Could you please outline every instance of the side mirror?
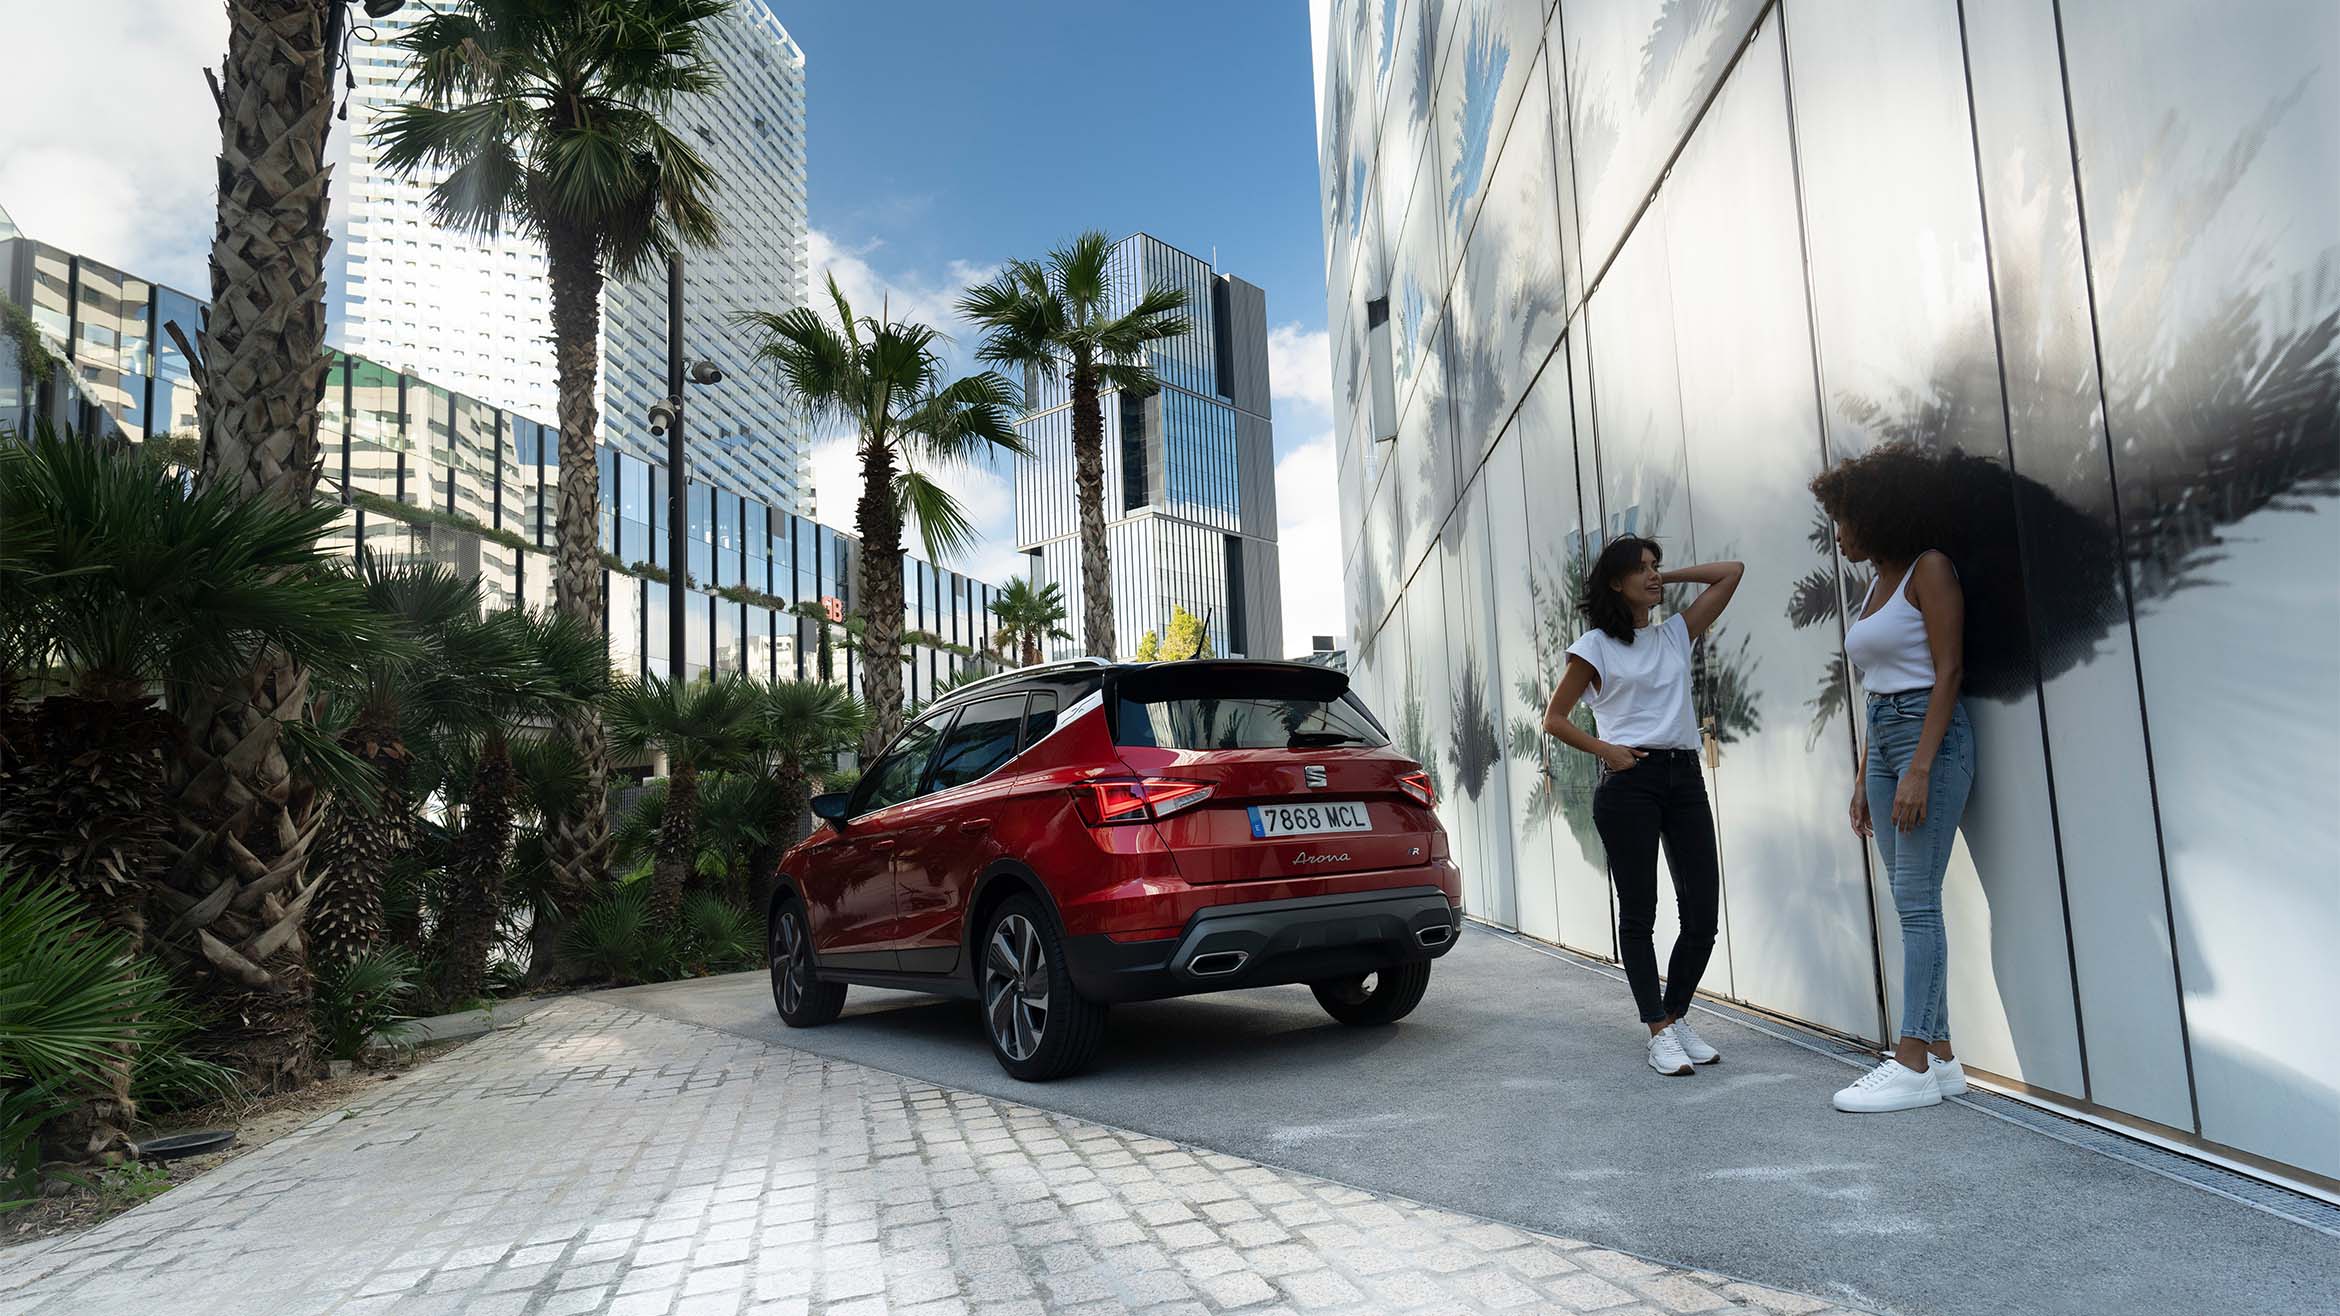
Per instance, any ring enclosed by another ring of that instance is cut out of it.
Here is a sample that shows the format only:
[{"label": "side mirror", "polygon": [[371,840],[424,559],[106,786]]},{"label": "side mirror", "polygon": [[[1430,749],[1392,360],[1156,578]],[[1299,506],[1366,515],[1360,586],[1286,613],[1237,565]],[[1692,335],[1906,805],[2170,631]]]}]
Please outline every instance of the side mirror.
[{"label": "side mirror", "polygon": [[845,792],[829,792],[813,796],[809,802],[809,808],[813,816],[827,823],[834,829],[843,831],[847,819],[850,796]]}]

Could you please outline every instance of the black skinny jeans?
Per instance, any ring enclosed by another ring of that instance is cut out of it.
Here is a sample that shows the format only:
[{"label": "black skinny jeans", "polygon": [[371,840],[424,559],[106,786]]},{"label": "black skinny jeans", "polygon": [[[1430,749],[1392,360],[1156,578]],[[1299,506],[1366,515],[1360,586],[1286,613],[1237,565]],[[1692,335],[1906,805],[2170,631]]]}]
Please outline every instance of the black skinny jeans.
[{"label": "black skinny jeans", "polygon": [[[1619,899],[1619,953],[1643,1023],[1685,1015],[1709,959],[1717,931],[1719,877],[1714,826],[1697,754],[1687,750],[1652,750],[1629,770],[1605,773],[1594,794],[1593,813]],[[1657,862],[1661,843],[1675,889],[1680,927],[1661,996],[1653,939],[1657,896]]]}]

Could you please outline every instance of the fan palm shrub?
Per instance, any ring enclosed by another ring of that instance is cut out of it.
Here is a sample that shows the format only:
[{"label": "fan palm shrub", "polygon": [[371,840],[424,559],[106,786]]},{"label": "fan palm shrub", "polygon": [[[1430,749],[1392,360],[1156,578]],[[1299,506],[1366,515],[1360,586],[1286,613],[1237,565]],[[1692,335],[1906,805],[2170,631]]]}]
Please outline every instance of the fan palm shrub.
[{"label": "fan palm shrub", "polygon": [[409,792],[414,743],[428,741],[465,707],[468,674],[495,640],[481,626],[481,583],[442,564],[420,561],[392,562],[362,551],[357,566],[369,605],[404,629],[413,647],[366,655],[350,679],[329,694],[330,710],[340,725],[337,738],[344,749],[373,768],[379,785],[370,799],[345,795],[333,803],[318,854],[317,890],[306,924],[313,962],[322,972],[374,947],[383,934],[382,884],[392,862],[411,840],[417,801]]},{"label": "fan palm shrub", "polygon": [[[642,275],[681,245],[708,246],[717,238],[713,171],[676,129],[683,109],[720,86],[719,74],[706,52],[707,32],[731,0],[462,0],[420,18],[398,42],[412,59],[411,95],[374,133],[386,167],[397,174],[438,173],[429,197],[435,218],[461,231],[492,236],[510,227],[543,242],[547,255],[560,429],[555,608],[598,634],[604,627],[598,532],[597,393],[601,300],[605,279]],[[590,781],[573,816],[557,820],[547,835],[548,852],[566,891],[580,895],[602,884],[607,867],[606,750],[596,708],[580,705],[563,722]]]},{"label": "fan palm shrub", "polygon": [[209,1042],[262,1089],[306,1074],[306,976],[299,932],[313,894],[303,857],[315,827],[252,850],[232,814],[272,814],[326,782],[365,790],[368,775],[306,717],[310,697],[286,704],[267,730],[267,756],[303,767],[303,779],[266,798],[249,794],[239,775],[219,763],[190,774],[201,755],[232,752],[214,733],[218,688],[245,679],[264,649],[295,658],[311,673],[348,672],[368,653],[398,653],[408,641],[368,604],[360,584],[319,540],[336,511],[188,484],[127,453],[45,430],[0,463],[0,652],[9,662],[6,748],[0,751],[0,861],[59,876],[94,917],[160,956],[208,1016],[222,1021]]},{"label": "fan palm shrub", "polygon": [[83,900],[65,884],[0,869],[0,1110],[8,1124],[0,1133],[0,1199],[20,1198],[41,1155],[44,1129],[51,1150],[69,1159],[120,1160],[130,1152],[128,1135],[135,1113],[129,1091],[130,1056],[157,1031],[156,1015],[167,995],[164,977],[135,959],[129,937],[88,917]]},{"label": "fan palm shrub", "polygon": [[807,808],[815,786],[825,782],[839,755],[858,746],[869,722],[869,710],[844,687],[818,681],[785,680],[762,688],[765,755],[762,768],[775,789],[766,797],[772,811],[763,823],[763,841],[749,856],[745,894],[751,911],[766,909],[780,854],[802,837]]},{"label": "fan palm shrub", "polygon": [[958,310],[985,331],[979,360],[1025,370],[1029,377],[1068,383],[1072,406],[1072,440],[1080,530],[1084,641],[1088,653],[1110,658],[1117,655],[1109,554],[1105,531],[1102,391],[1114,389],[1143,395],[1160,387],[1146,358],[1149,346],[1192,332],[1192,322],[1181,313],[1189,298],[1186,290],[1156,281],[1123,297],[1111,272],[1114,244],[1103,232],[1090,230],[1050,252],[1044,261],[1012,261],[993,279],[965,292]]},{"label": "fan palm shrub", "polygon": [[459,1002],[479,996],[504,910],[504,875],[512,854],[520,793],[512,746],[525,727],[545,726],[577,705],[599,700],[608,690],[609,671],[602,637],[573,618],[557,613],[512,609],[490,614],[480,625],[470,665],[461,675],[465,696],[463,708],[449,712],[448,725],[460,759],[467,761],[459,818],[448,861],[446,901],[439,907],[432,951],[438,967],[437,995],[446,1002]]},{"label": "fan palm shrub", "polygon": [[649,910],[653,926],[665,932],[675,929],[686,881],[697,866],[700,774],[750,765],[760,753],[763,727],[761,700],[755,684],[739,676],[723,675],[679,685],[655,676],[617,683],[606,700],[605,713],[613,744],[628,753],[662,752],[667,758],[668,773],[649,893]]},{"label": "fan palm shrub", "polygon": [[331,1059],[355,1060],[374,1038],[387,1035],[411,1018],[404,1010],[418,990],[420,972],[413,958],[400,947],[371,947],[319,974],[315,1003],[319,1034]]},{"label": "fan palm shrub", "polygon": [[863,478],[855,519],[861,543],[857,597],[866,616],[866,628],[855,640],[863,656],[863,681],[872,715],[862,745],[873,757],[900,728],[903,717],[903,531],[914,518],[930,561],[945,562],[973,545],[972,523],[934,472],[998,453],[1027,454],[1013,423],[1019,395],[1006,378],[993,371],[954,378],[936,349],[943,336],[931,326],[857,314],[832,276],[827,283],[835,320],[826,320],[809,307],[745,314],[739,319],[761,336],[756,360],[773,368],[790,394],[816,419],[851,431]]}]

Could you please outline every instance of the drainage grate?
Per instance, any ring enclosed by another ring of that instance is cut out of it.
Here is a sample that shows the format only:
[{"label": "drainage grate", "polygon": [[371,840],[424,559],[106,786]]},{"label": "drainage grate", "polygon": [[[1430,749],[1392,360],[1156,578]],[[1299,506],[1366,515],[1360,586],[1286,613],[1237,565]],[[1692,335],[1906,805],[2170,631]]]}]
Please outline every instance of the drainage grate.
[{"label": "drainage grate", "polygon": [[[1951,1100],[2029,1130],[2228,1199],[2335,1238],[2340,1238],[2340,1205],[2204,1161],[2040,1105],[1976,1087]],[[1866,1046],[1703,997],[1698,1007],[1777,1039],[1863,1067],[1876,1063],[1879,1052]],[[1474,923],[1480,931],[1620,981],[1622,976],[1615,966],[1505,930]]]}]

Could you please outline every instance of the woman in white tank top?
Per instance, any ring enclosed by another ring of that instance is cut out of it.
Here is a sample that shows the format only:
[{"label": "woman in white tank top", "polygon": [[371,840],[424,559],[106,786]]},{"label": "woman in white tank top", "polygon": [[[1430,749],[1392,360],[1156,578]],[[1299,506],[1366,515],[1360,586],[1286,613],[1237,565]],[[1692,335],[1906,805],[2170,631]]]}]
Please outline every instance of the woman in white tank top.
[{"label": "woman in white tank top", "polygon": [[1904,978],[1899,1033],[1892,1058],[1834,1097],[1836,1109],[1857,1114],[1930,1106],[1966,1090],[1965,1075],[1950,1046],[1946,1007],[1947,951],[1940,892],[1976,767],[1973,730],[1959,698],[1963,676],[1965,599],[1957,571],[1937,546],[1953,529],[1940,521],[1941,460],[1922,448],[1894,442],[1831,468],[1813,481],[1811,488],[1835,523],[1837,544],[1845,562],[1871,565],[1874,582],[1845,628],[1844,649],[1868,697],[1862,766],[1848,809],[1855,834],[1873,840],[1892,887],[1902,935]]}]

